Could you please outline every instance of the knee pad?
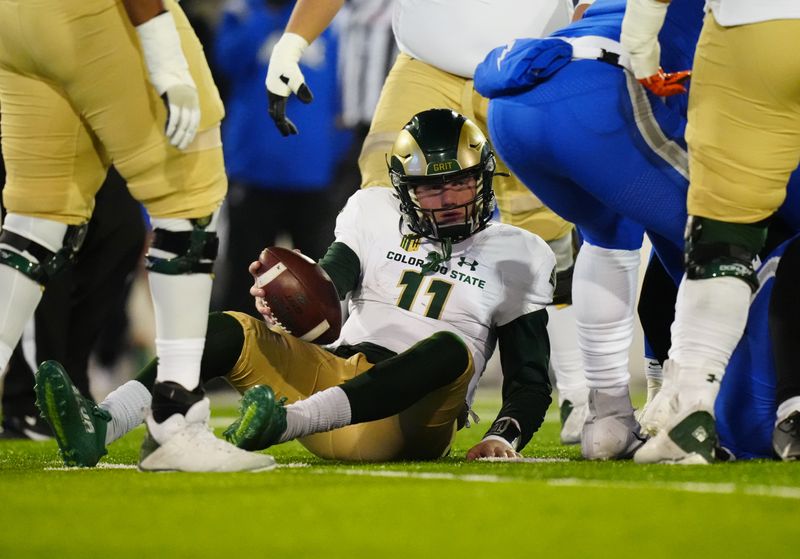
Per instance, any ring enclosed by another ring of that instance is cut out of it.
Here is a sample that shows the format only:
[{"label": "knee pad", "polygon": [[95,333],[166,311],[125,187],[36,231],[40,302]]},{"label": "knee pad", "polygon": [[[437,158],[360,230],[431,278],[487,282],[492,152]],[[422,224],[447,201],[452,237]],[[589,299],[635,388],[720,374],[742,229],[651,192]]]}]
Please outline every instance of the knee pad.
[{"label": "knee pad", "polygon": [[685,252],[686,272],[689,279],[706,279],[716,277],[736,277],[746,282],[754,293],[758,287],[758,281],[753,262],[764,245],[767,232],[767,221],[751,224],[728,223],[698,216],[690,216],[687,225],[685,237]]},{"label": "knee pad", "polygon": [[167,275],[211,274],[218,250],[218,238],[214,229],[217,212],[206,217],[183,220],[152,220],[155,226],[150,251],[148,251],[146,268],[151,272]]},{"label": "knee pad", "polygon": [[[88,222],[80,225],[64,225],[54,221],[10,214],[6,222],[6,226],[0,233],[0,264],[11,267],[42,286],[46,286],[47,282],[69,263],[74,260],[84,241],[88,230]],[[60,243],[60,248],[54,250],[55,245]],[[21,232],[16,232],[11,229],[16,229]]]}]

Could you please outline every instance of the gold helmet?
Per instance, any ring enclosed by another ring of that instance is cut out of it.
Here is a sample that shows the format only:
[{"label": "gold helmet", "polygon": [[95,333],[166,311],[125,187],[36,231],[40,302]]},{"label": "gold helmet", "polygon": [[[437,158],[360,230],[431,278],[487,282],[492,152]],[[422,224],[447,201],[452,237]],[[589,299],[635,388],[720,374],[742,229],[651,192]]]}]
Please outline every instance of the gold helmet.
[{"label": "gold helmet", "polygon": [[[463,116],[449,109],[430,109],[417,114],[404,126],[394,144],[389,160],[389,171],[392,183],[400,199],[400,209],[410,229],[421,236],[440,241],[447,239],[453,242],[459,242],[483,228],[493,215],[495,203],[492,181],[495,169],[495,160],[486,137],[475,124]],[[454,208],[422,209],[415,193],[415,187],[420,185],[443,184],[462,179],[468,176],[475,177],[477,184],[475,198],[457,207],[465,207],[464,223],[440,223],[436,213]]]}]

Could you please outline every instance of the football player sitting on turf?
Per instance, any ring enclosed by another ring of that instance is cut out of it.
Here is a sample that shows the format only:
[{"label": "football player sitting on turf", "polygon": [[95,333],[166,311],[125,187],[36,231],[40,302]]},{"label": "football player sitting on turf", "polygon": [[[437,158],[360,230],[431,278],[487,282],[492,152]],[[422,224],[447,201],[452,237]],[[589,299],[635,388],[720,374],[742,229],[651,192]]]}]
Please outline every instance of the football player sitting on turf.
[{"label": "football player sitting on turf", "polygon": [[[457,427],[467,416],[477,382],[498,343],[504,379],[502,408],[483,440],[470,450],[466,457],[516,457],[541,424],[551,400],[548,376],[549,347],[546,307],[553,295],[555,256],[542,239],[519,228],[490,222],[494,205],[492,182],[495,160],[485,137],[471,121],[448,109],[433,109],[416,114],[396,139],[389,162],[393,189],[366,189],[353,195],[336,221],[336,240],[319,263],[332,279],[342,300],[350,294],[349,315],[335,344],[325,348],[296,338],[265,322],[237,312],[211,315],[202,366],[204,380],[223,375],[244,395],[239,419],[225,431],[227,439],[243,448],[260,449],[295,438],[318,457],[347,460],[435,459],[448,453]],[[47,362],[37,372],[38,383],[51,386],[61,403],[55,413],[42,409],[49,423],[59,422],[57,439],[66,464],[92,466],[106,453],[105,446],[140,423],[153,377],[153,364],[97,406],[75,393],[58,363]],[[249,270],[257,277],[262,263],[254,261]],[[266,294],[255,286],[250,291],[258,300]],[[272,311],[258,302],[258,309],[268,318]],[[88,427],[83,416],[94,418]]]}]

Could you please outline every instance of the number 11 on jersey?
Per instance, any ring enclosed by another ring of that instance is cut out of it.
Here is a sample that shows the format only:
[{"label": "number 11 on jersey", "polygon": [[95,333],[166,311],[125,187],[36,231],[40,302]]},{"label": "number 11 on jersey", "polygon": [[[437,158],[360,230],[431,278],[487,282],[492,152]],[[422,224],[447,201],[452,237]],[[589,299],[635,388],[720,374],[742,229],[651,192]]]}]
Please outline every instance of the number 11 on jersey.
[{"label": "number 11 on jersey", "polygon": [[454,284],[437,278],[426,278],[418,272],[413,270],[405,270],[401,276],[398,286],[402,286],[402,291],[398,299],[397,305],[402,308],[410,311],[424,282],[427,287],[424,292],[430,299],[427,309],[424,315],[429,318],[438,319],[440,318],[452,288]]}]

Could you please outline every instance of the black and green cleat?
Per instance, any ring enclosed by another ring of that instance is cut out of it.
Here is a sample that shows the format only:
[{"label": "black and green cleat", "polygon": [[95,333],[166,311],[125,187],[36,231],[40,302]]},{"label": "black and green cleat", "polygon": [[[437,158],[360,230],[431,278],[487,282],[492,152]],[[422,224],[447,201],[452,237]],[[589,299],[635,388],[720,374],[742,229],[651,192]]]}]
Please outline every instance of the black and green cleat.
[{"label": "black and green cleat", "polygon": [[277,443],[286,429],[286,411],[284,407],[285,397],[277,402],[271,388],[265,385],[257,385],[247,390],[242,398],[238,419],[225,430],[223,435],[226,440],[240,448],[252,451],[265,449]]},{"label": "black and green cleat", "polygon": [[36,382],[36,404],[42,416],[50,426],[58,443],[63,460],[67,466],[94,467],[106,453],[105,440],[108,423],[112,416],[89,399],[82,396],[70,379],[63,367],[57,361],[44,361],[35,374]]}]

